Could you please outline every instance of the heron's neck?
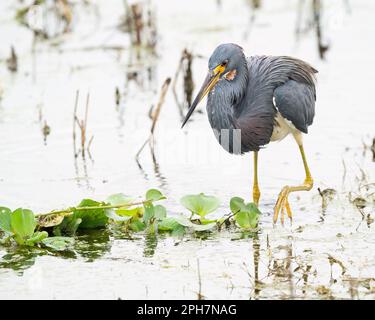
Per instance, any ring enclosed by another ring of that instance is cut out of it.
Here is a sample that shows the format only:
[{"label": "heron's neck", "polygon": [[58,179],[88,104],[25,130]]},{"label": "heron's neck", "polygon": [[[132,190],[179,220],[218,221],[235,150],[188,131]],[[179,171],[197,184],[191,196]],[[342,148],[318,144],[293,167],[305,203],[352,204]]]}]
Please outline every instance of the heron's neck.
[{"label": "heron's neck", "polygon": [[246,90],[248,79],[247,63],[245,57],[243,63],[236,70],[236,77],[232,80],[228,80],[224,79],[219,81],[213,90],[209,93],[207,103],[207,113],[212,128],[217,130],[226,129],[235,129],[235,120],[234,115],[235,107],[240,103],[244,96]]}]

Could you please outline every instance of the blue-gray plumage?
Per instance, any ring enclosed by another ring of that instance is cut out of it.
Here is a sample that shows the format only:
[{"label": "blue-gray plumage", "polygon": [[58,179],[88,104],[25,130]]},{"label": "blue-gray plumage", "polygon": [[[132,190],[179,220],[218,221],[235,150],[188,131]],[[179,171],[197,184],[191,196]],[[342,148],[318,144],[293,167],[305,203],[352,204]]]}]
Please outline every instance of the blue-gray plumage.
[{"label": "blue-gray plumage", "polygon": [[[295,137],[301,151],[306,173],[305,186],[291,187],[280,196],[275,209],[276,220],[281,207],[285,209],[291,218],[291,214],[287,198],[290,192],[301,190],[310,190],[312,186],[312,180],[303,151],[301,133],[308,133],[308,128],[313,122],[316,96],[315,77],[316,70],[307,63],[301,60],[286,56],[253,56],[246,58],[241,47],[235,44],[222,44],[215,49],[209,60],[209,72],[201,89],[189,110],[183,124],[185,124],[198,104],[204,96],[208,94],[207,105],[207,112],[209,121],[220,144],[230,153],[243,153],[251,151],[256,153],[255,162],[257,166],[257,151],[271,141],[280,140],[290,133]],[[255,176],[254,191],[254,197],[256,204],[259,199],[258,193],[257,176]],[[240,140],[236,138],[236,132],[240,132]]]},{"label": "blue-gray plumage", "polygon": [[[220,61],[228,60],[227,70],[236,70],[236,74],[233,80],[226,80],[224,76],[208,94],[207,109],[208,118],[213,129],[220,133],[221,129],[241,129],[241,152],[256,151],[261,147],[269,143],[274,127],[277,110],[273,103],[273,97],[275,97],[277,107],[282,116],[291,121],[295,127],[303,132],[307,132],[307,128],[312,122],[314,115],[315,93],[314,76],[315,70],[306,63],[294,58],[282,56],[254,56],[246,59],[241,47],[234,44],[223,44],[216,48],[209,61],[209,69],[211,73]],[[233,148],[230,143],[228,152],[232,152]]]},{"label": "blue-gray plumage", "polygon": [[304,133],[308,133],[308,126],[312,125],[315,112],[315,103],[316,97],[314,91],[315,87],[307,84],[298,82],[294,80],[288,80],[285,84],[278,87],[274,90],[275,104],[283,117],[292,122],[297,129]]}]

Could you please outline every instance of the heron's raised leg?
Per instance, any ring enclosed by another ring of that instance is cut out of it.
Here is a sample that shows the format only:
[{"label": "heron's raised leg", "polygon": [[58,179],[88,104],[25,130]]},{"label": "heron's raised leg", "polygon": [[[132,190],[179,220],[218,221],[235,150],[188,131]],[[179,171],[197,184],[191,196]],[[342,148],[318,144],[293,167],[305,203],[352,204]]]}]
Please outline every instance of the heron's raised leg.
[{"label": "heron's raised leg", "polygon": [[297,133],[293,135],[299,147],[303,162],[306,176],[303,184],[299,186],[285,186],[281,191],[279,195],[274,209],[274,213],[273,222],[276,223],[281,210],[281,222],[283,225],[284,221],[285,210],[290,219],[292,220],[292,214],[288,200],[288,197],[290,193],[298,191],[308,191],[312,189],[313,185],[313,181],[307,162],[302,142],[302,138],[301,133]]},{"label": "heron's raised leg", "polygon": [[253,190],[253,201],[258,207],[259,203],[260,195],[260,191],[258,183],[258,153],[256,150],[254,153],[254,171]]}]

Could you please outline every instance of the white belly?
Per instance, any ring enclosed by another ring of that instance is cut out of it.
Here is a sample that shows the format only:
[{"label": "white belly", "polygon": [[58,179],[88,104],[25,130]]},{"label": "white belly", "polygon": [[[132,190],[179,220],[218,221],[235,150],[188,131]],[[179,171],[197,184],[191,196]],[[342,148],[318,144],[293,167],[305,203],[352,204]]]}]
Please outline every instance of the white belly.
[{"label": "white belly", "polygon": [[294,136],[298,131],[292,123],[292,122],[286,119],[278,112],[277,113],[275,123],[270,141],[280,141],[286,137],[291,132]]}]

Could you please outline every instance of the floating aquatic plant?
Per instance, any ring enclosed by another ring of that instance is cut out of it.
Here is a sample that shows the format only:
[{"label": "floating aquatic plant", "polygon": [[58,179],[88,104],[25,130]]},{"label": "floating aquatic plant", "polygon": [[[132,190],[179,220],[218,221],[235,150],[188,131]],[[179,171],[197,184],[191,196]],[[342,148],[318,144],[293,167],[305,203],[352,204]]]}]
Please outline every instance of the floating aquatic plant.
[{"label": "floating aquatic plant", "polygon": [[[151,189],[146,192],[143,200],[139,200],[121,193],[111,195],[106,200],[101,202],[90,199],[84,199],[76,206],[41,214],[34,214],[31,210],[20,208],[13,211],[5,207],[0,207],[0,229],[4,234],[2,242],[12,242],[22,246],[32,247],[37,246],[59,251],[67,250],[73,247],[75,233],[80,229],[88,230],[105,228],[111,225],[119,228],[124,232],[139,232],[143,231],[149,234],[155,234],[159,232],[167,232],[174,236],[182,236],[187,232],[201,232],[215,230],[223,219],[213,220],[205,218],[209,214],[215,212],[219,207],[220,201],[217,197],[203,194],[187,195],[181,198],[181,204],[192,213],[190,217],[182,214],[168,215],[167,209],[163,205],[154,203],[167,199],[158,189]],[[241,229],[252,229],[257,228],[260,212],[254,203],[245,203],[243,199],[235,197],[230,200],[230,208],[235,221]]]}]

